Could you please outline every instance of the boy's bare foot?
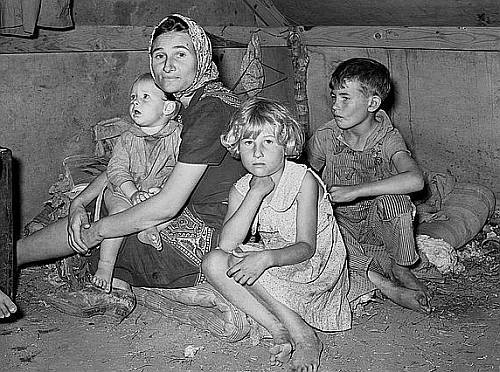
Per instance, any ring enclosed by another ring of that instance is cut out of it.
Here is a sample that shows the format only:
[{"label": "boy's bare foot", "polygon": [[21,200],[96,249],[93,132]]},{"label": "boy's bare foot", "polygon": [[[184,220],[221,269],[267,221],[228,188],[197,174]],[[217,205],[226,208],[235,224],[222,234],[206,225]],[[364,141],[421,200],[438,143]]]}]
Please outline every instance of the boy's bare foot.
[{"label": "boy's bare foot", "polygon": [[291,364],[292,371],[309,372],[316,372],[319,367],[321,354],[323,350],[323,345],[322,343],[313,329],[308,327],[309,328],[304,328],[304,332],[299,335],[294,335],[295,349],[292,355]]},{"label": "boy's bare foot", "polygon": [[270,364],[274,366],[281,366],[285,363],[289,361],[292,353],[292,346],[291,339],[286,329],[275,331],[269,331],[273,337],[273,346],[269,347],[270,357]]},{"label": "boy's bare foot", "polygon": [[430,302],[431,295],[428,288],[426,287],[424,283],[419,280],[413,273],[409,267],[401,266],[393,262],[391,269],[394,276],[404,287],[418,291],[422,291]]},{"label": "boy's bare foot", "polygon": [[422,312],[427,314],[431,312],[431,307],[427,296],[424,291],[411,289],[399,286],[382,275],[370,270],[368,273],[369,280],[370,279],[380,291],[395,303],[403,307],[411,309],[415,311]]},{"label": "boy's bare foot", "polygon": [[9,297],[4,293],[0,290],[0,319],[3,318],[7,318],[9,317],[17,311],[17,307]]},{"label": "boy's bare foot", "polygon": [[91,283],[96,287],[104,290],[105,292],[110,293],[111,291],[112,276],[113,270],[113,265],[107,262],[100,260],[98,264],[98,269],[94,275],[91,279]]}]

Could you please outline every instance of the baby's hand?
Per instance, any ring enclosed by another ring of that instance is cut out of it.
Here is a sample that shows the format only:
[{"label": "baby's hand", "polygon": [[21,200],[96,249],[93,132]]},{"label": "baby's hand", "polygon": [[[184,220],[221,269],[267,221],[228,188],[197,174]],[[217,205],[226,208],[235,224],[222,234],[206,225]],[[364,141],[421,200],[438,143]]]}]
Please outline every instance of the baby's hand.
[{"label": "baby's hand", "polygon": [[237,282],[242,285],[252,285],[261,276],[263,272],[271,266],[270,257],[266,251],[255,251],[245,252],[241,251],[235,252],[236,250],[231,253],[241,259],[241,260],[230,268],[227,272],[228,277],[232,277]]},{"label": "baby's hand", "polygon": [[275,186],[274,182],[271,178],[270,176],[259,177],[253,176],[250,182],[250,186],[251,190],[257,192],[264,197],[270,193],[274,188]]},{"label": "baby's hand", "polygon": [[356,186],[331,186],[330,191],[329,189],[330,197],[332,202],[341,203],[349,202],[354,200],[358,198]]},{"label": "baby's hand", "polygon": [[150,198],[151,196],[148,192],[144,191],[136,191],[130,198],[132,205],[135,205],[146,200]]}]

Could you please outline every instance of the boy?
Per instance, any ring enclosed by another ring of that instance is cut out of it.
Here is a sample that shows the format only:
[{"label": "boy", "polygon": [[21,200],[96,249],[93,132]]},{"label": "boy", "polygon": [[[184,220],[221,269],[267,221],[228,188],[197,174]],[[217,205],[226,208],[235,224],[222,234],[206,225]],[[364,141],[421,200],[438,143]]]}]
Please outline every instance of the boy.
[{"label": "boy", "polygon": [[[164,92],[157,87],[150,73],[146,73],[138,77],[131,86],[130,95],[129,114],[135,125],[131,125],[119,138],[113,148],[113,153],[107,167],[108,186],[104,191],[104,202],[109,214],[116,214],[158,193],[175,166],[180,142],[181,125],[172,119],[178,114],[180,103],[167,99]],[[101,244],[99,261],[97,270],[91,281],[97,287],[110,293],[113,271],[116,257],[122,241],[122,237],[104,240]],[[157,228],[154,227],[139,233],[139,239],[145,243],[149,243],[158,249],[162,248],[161,241]]]},{"label": "boy", "polygon": [[317,129],[308,145],[309,161],[312,167],[321,174],[335,206],[334,212],[340,226],[348,251],[350,276],[353,284],[350,296],[351,300],[374,289],[373,285],[392,300],[400,305],[417,311],[430,312],[430,307],[427,288],[413,274],[409,268],[420,259],[416,251],[412,224],[415,209],[407,194],[421,190],[424,184],[422,173],[415,161],[411,156],[399,131],[393,127],[389,117],[380,107],[389,94],[391,87],[389,70],[377,61],[365,58],[356,58],[341,62],[331,76],[330,85],[333,102],[332,111],[334,119]]}]

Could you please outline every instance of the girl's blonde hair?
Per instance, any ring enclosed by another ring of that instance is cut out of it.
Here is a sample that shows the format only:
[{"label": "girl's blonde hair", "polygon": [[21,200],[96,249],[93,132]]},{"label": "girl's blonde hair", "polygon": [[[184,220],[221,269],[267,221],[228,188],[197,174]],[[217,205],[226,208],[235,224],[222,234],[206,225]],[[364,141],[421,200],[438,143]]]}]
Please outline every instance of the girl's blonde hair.
[{"label": "girl's blonde hair", "polygon": [[304,132],[289,110],[283,105],[276,101],[267,98],[257,97],[249,99],[243,103],[233,116],[229,124],[227,132],[221,135],[221,143],[230,153],[234,157],[240,159],[239,144],[242,139],[251,138],[255,139],[262,131],[266,125],[271,125],[274,129],[275,135],[279,144],[285,147],[285,157],[298,157],[301,153],[305,139]]}]

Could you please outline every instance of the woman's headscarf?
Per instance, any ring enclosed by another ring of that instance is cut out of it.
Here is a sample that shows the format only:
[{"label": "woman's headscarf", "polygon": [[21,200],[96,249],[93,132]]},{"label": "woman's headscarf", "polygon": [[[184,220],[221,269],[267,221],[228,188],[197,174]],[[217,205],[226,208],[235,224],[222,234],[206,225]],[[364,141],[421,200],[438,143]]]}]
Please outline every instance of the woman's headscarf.
[{"label": "woman's headscarf", "polygon": [[[193,44],[197,59],[197,71],[193,82],[187,89],[173,94],[177,98],[190,95],[199,88],[205,85],[207,82],[215,80],[220,76],[218,70],[212,59],[212,48],[211,43],[203,28],[191,19],[179,14],[173,14],[170,16],[175,16],[183,20],[188,26],[188,32]],[[163,23],[168,17],[166,17],[154,28],[152,34],[150,42],[150,50],[153,43],[153,35],[155,34],[157,27]],[[151,66],[151,73],[154,75]]]}]

